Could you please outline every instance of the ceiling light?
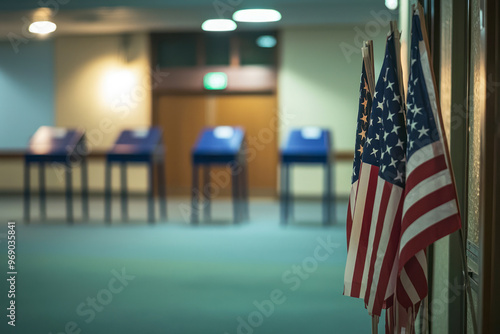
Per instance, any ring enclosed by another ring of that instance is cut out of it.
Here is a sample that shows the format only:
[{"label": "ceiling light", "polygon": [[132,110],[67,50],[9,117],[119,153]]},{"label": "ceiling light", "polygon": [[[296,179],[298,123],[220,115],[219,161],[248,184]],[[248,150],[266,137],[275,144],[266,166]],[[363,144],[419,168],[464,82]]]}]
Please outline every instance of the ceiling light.
[{"label": "ceiling light", "polygon": [[29,27],[29,32],[36,34],[40,34],[45,35],[43,34],[48,34],[55,31],[57,27],[56,24],[50,21],[37,21],[32,23],[31,23]]},{"label": "ceiling light", "polygon": [[209,19],[211,20],[206,20],[202,25],[202,30],[207,31],[234,31],[237,27],[236,23],[234,21],[227,19]]},{"label": "ceiling light", "polygon": [[266,48],[273,48],[277,43],[276,38],[273,36],[268,35],[265,35],[258,37],[256,42],[259,47]]},{"label": "ceiling light", "polygon": [[385,0],[385,4],[388,9],[391,10],[396,10],[398,7],[398,0]]},{"label": "ceiling light", "polygon": [[240,10],[236,11],[233,15],[233,20],[240,22],[275,22],[281,20],[282,16],[278,11],[271,9],[246,9],[244,10]]}]

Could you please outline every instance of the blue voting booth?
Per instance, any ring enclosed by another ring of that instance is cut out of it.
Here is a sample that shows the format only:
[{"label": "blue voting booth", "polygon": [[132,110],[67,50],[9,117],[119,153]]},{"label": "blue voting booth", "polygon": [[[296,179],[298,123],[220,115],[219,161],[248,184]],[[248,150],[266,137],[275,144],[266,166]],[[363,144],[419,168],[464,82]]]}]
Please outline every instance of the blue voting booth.
[{"label": "blue voting booth", "polygon": [[291,168],[292,164],[319,164],[324,166],[325,175],[324,180],[323,211],[323,224],[327,225],[331,224],[334,213],[334,203],[332,203],[332,172],[333,164],[331,152],[332,145],[330,131],[316,127],[306,127],[304,128],[291,130],[287,139],[281,150],[280,158],[281,160],[281,194],[280,198],[281,214],[281,224],[287,224],[293,211],[293,200],[291,195],[290,180]]},{"label": "blue voting booth", "polygon": [[[211,214],[210,181],[210,166],[223,165],[229,167],[232,185],[233,217],[235,223],[248,219],[248,175],[245,145],[245,133],[243,129],[239,127],[220,126],[218,127],[205,129],[201,132],[195,145],[192,151],[193,174],[191,222],[198,223],[198,211],[200,207],[199,202],[200,194],[204,196],[203,209],[204,219],[209,221]],[[199,168],[203,166],[203,177],[201,191],[199,185]]]},{"label": "blue voting booth", "polygon": [[107,152],[106,159],[105,184],[105,218],[106,222],[111,222],[111,178],[112,166],[117,163],[120,167],[120,174],[121,192],[120,190],[122,220],[128,220],[127,181],[126,168],[128,163],[139,163],[146,164],[148,168],[148,178],[147,182],[148,186],[147,194],[148,200],[148,221],[153,223],[155,218],[154,199],[154,173],[156,168],[158,180],[158,190],[160,197],[160,205],[161,217],[165,220],[167,215],[166,202],[165,152],[162,137],[162,130],[158,127],[153,128],[130,130],[124,130],[120,135],[111,149]]},{"label": "blue voting booth", "polygon": [[84,132],[79,130],[41,126],[31,138],[25,156],[24,181],[24,218],[26,222],[30,222],[30,199],[31,195],[30,186],[30,168],[33,164],[38,165],[39,177],[39,186],[40,216],[43,221],[47,218],[46,209],[46,192],[45,169],[46,165],[50,165],[55,171],[58,176],[64,175],[66,184],[66,191],[65,189],[67,221],[73,223],[72,174],[72,168],[76,166],[81,166],[82,203],[83,220],[88,220],[88,183],[85,139]]}]

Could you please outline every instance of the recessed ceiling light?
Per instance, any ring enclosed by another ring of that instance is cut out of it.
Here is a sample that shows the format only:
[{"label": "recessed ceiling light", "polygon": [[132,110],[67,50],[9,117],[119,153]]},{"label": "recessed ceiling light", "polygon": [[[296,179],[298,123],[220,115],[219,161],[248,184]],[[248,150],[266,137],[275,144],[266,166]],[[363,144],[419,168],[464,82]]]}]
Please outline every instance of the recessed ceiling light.
[{"label": "recessed ceiling light", "polygon": [[385,4],[388,9],[392,10],[396,10],[398,7],[398,0],[385,0]]},{"label": "recessed ceiling light", "polygon": [[29,32],[36,34],[48,34],[55,31],[57,27],[56,24],[50,21],[38,21],[31,23],[29,27]]},{"label": "recessed ceiling light", "polygon": [[211,20],[206,20],[202,25],[202,30],[207,31],[234,31],[237,27],[236,23],[234,21],[227,19],[209,19]]},{"label": "recessed ceiling light", "polygon": [[275,22],[281,20],[282,16],[278,11],[271,9],[246,9],[244,10],[240,10],[236,11],[233,15],[233,20],[240,22]]},{"label": "recessed ceiling light", "polygon": [[276,39],[274,36],[268,35],[263,35],[259,37],[258,37],[256,41],[256,42],[259,47],[266,48],[273,48],[277,43]]}]

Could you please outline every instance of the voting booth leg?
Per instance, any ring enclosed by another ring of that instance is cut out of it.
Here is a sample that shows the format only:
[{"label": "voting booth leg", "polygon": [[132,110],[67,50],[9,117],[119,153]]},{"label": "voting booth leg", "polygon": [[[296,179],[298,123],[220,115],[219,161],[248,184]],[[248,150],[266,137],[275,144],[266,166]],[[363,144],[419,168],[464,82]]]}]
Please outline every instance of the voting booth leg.
[{"label": "voting booth leg", "polygon": [[71,166],[67,163],[65,172],[66,176],[66,201],[67,217],[67,221],[70,223],[74,222],[73,221],[73,210],[72,189],[72,170]]},{"label": "voting booth leg", "polygon": [[107,162],[106,161],[105,172],[105,220],[107,223],[111,223],[111,164]]},{"label": "voting booth leg", "polygon": [[85,156],[82,160],[81,169],[81,177],[82,183],[81,187],[82,187],[81,193],[82,199],[82,211],[83,219],[84,221],[88,221],[89,217],[89,204],[88,183],[88,175],[87,160]]},{"label": "voting booth leg", "polygon": [[293,190],[294,185],[292,171],[292,164],[288,164],[287,181],[287,221],[294,221],[295,205],[295,199],[293,195]]},{"label": "voting booth leg", "polygon": [[326,227],[326,225],[330,225],[332,222],[331,211],[332,213],[331,206],[331,187],[332,183],[331,176],[331,168],[330,164],[325,164],[324,169],[325,167],[325,187],[323,199],[323,223]]},{"label": "voting booth leg", "polygon": [[246,163],[245,163],[243,164],[242,165],[242,170],[240,178],[241,185],[240,185],[242,193],[243,211],[243,219],[245,220],[249,220],[249,199],[248,178],[248,167]]},{"label": "voting booth leg", "polygon": [[39,166],[39,190],[40,212],[40,219],[45,221],[47,217],[46,212],[46,194],[45,167],[45,163],[40,161]]},{"label": "voting booth leg", "polygon": [[233,214],[233,222],[236,223],[240,222],[241,207],[239,180],[239,175],[241,171],[240,169],[239,171],[240,166],[239,164],[235,164],[231,167],[232,189]]},{"label": "voting booth leg", "polygon": [[292,166],[289,164],[287,164],[286,169],[287,169],[286,176],[286,221],[288,222],[293,217],[294,199],[291,192],[292,192]]},{"label": "voting booth leg", "polygon": [[164,161],[156,164],[157,168],[157,172],[159,183],[158,188],[160,200],[160,210],[161,218],[164,220],[168,219],[167,218],[167,210],[166,189],[166,175],[165,171],[166,165]]},{"label": "voting booth leg", "polygon": [[30,164],[26,162],[25,161],[24,172],[24,220],[27,224],[30,220]]},{"label": "voting booth leg", "polygon": [[121,214],[123,222],[128,220],[128,209],[127,188],[127,167],[125,162],[121,162],[120,165],[120,188],[121,210]]},{"label": "voting booth leg", "polygon": [[199,184],[198,177],[198,166],[194,164],[193,163],[192,172],[192,195],[191,216],[191,223],[197,224],[198,222],[198,196],[199,192],[198,188]]},{"label": "voting booth leg", "polygon": [[280,184],[281,190],[281,206],[281,224],[286,225],[288,221],[288,216],[289,212],[288,208],[289,202],[289,165],[287,164],[282,164],[281,171],[281,186]]},{"label": "voting booth leg", "polygon": [[331,222],[334,226],[337,222],[336,209],[335,187],[335,168],[333,163],[330,163],[329,168],[330,174],[331,172],[330,181],[330,199],[329,203],[331,219]]},{"label": "voting booth leg", "polygon": [[203,198],[204,198],[202,202],[203,204],[203,219],[209,221],[211,218],[211,207],[210,186],[210,167],[210,165],[203,166],[203,171],[202,190]]},{"label": "voting booth leg", "polygon": [[153,162],[149,162],[148,165],[148,222],[153,223],[155,219],[154,198],[153,194],[154,188],[154,166]]}]

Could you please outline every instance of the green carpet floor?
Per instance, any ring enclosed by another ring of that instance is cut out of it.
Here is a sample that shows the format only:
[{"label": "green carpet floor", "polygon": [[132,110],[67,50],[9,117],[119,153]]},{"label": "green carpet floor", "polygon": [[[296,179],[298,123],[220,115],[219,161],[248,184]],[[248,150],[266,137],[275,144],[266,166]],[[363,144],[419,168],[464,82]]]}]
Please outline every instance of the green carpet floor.
[{"label": "green carpet floor", "polygon": [[[28,226],[19,221],[17,227],[16,328],[7,325],[7,284],[4,278],[0,284],[1,333],[84,333],[99,334],[103,333],[242,334],[300,334],[371,333],[371,321],[361,301],[342,296],[343,274],[346,255],[345,227],[342,220],[345,215],[345,203],[338,205],[338,226],[321,228],[319,203],[312,202],[297,204],[297,222],[283,228],[278,225],[278,204],[272,201],[251,201],[251,221],[237,226],[229,224],[230,204],[223,201],[214,204],[214,215],[219,219],[212,223],[193,227],[184,222],[179,209],[183,201],[170,200],[169,205],[170,220],[149,226],[140,217],[146,215],[143,199],[133,199],[131,208],[132,223],[119,222],[117,215],[112,226],[107,226],[100,220],[102,209],[97,198],[93,203],[92,221],[68,226],[63,221],[63,203],[56,201],[50,204],[49,214],[58,216],[44,223],[34,221]],[[7,266],[6,221],[20,216],[20,199],[4,199],[0,203],[2,226],[0,230],[0,268],[6,278]]]}]

